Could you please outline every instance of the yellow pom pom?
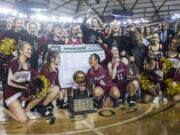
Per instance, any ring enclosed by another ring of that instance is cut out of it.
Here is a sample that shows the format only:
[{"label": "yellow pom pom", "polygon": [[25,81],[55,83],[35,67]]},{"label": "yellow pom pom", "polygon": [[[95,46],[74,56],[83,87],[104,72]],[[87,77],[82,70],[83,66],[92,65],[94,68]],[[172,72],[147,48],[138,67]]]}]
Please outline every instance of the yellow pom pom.
[{"label": "yellow pom pom", "polygon": [[47,94],[49,90],[50,84],[49,80],[43,75],[38,76],[38,78],[43,82],[44,86],[42,90],[37,94],[33,97],[35,98],[38,98],[45,97]]},{"label": "yellow pom pom", "polygon": [[140,84],[142,88],[142,90],[146,90],[144,91],[148,90],[153,87],[153,83],[148,79],[147,75],[143,74],[141,74],[140,77]]},{"label": "yellow pom pom", "polygon": [[166,79],[165,81],[167,93],[169,96],[173,96],[179,93],[180,91],[180,83],[176,83],[176,86],[175,83],[172,79]]},{"label": "yellow pom pom", "polygon": [[13,39],[8,38],[4,38],[0,43],[0,53],[4,54],[5,55],[11,55],[16,49],[16,41]]},{"label": "yellow pom pom", "polygon": [[163,71],[165,72],[169,71],[172,67],[173,66],[170,60],[166,58],[161,58],[161,61],[163,65]]}]

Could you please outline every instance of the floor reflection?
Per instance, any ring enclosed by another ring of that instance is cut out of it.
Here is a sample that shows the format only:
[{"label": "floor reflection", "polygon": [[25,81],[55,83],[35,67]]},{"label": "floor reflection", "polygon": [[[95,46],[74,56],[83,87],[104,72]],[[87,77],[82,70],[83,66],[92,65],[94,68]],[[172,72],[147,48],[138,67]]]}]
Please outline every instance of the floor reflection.
[{"label": "floor reflection", "polygon": [[[134,108],[130,108],[128,111],[128,108],[124,109],[124,110],[120,107],[115,109],[113,108],[105,108],[104,110],[108,110],[115,112],[115,115],[109,116],[108,117],[100,116],[98,112],[102,111],[101,109],[96,113],[85,115],[73,117],[70,118],[70,114],[64,110],[56,110],[56,118],[54,122],[55,123],[51,123],[49,119],[40,119],[33,121],[31,121],[26,124],[20,124],[14,121],[10,120],[4,124],[0,124],[0,135],[11,134],[45,134],[43,133],[50,134],[71,134],[76,135],[74,134],[81,135],[180,135],[180,101],[175,103],[170,103],[166,105],[161,104],[159,105],[153,105],[151,104],[147,105],[143,104],[139,104]],[[105,111],[104,115],[109,115],[109,112]],[[129,111],[135,109],[137,111]]]}]

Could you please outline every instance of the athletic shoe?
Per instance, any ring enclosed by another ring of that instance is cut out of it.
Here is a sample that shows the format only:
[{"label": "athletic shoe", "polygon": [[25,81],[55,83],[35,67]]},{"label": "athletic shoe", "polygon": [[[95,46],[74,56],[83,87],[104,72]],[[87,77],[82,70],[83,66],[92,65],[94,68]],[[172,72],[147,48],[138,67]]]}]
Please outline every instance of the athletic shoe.
[{"label": "athletic shoe", "polygon": [[168,101],[169,100],[165,97],[163,97],[163,102],[167,103]]},{"label": "athletic shoe", "polygon": [[103,107],[103,99],[105,98],[102,98],[98,100],[97,99],[93,99],[94,103],[93,103],[95,108],[100,109]]},{"label": "athletic shoe", "polygon": [[6,120],[5,115],[3,111],[3,109],[4,108],[0,107],[0,122],[5,122]]},{"label": "athletic shoe", "polygon": [[158,104],[159,102],[159,97],[154,97],[153,101],[151,101],[155,104]]},{"label": "athletic shoe", "polygon": [[113,101],[113,107],[119,107],[119,101],[117,100],[115,101]]},{"label": "athletic shoe", "polygon": [[30,112],[26,112],[27,117],[31,120],[37,119],[37,118],[33,113],[29,111]]},{"label": "athletic shoe", "polygon": [[136,101],[132,100],[130,100],[129,105],[130,106],[135,106],[136,105]]},{"label": "athletic shoe", "polygon": [[52,117],[53,115],[53,113],[48,110],[45,106],[41,106],[43,107],[40,109],[41,116],[44,117]]},{"label": "athletic shoe", "polygon": [[129,106],[135,106],[136,104],[135,96],[128,96],[127,101],[129,104]]},{"label": "athletic shoe", "polygon": [[53,112],[54,106],[52,103],[49,103],[46,107],[47,110],[51,112]]}]

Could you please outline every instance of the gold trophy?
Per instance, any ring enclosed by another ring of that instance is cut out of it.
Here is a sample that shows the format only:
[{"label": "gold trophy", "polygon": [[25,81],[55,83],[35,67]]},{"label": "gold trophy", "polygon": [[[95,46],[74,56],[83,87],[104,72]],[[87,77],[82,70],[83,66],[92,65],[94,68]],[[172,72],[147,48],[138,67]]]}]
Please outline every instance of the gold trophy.
[{"label": "gold trophy", "polygon": [[73,79],[74,81],[78,86],[72,88],[72,97],[70,98],[70,102],[69,106],[70,112],[74,115],[79,115],[92,112],[96,112],[95,111],[93,107],[93,98],[89,96],[89,90],[85,88],[86,74],[82,71],[76,71],[73,75]]},{"label": "gold trophy", "polygon": [[83,90],[80,88],[84,87],[84,86],[86,79],[86,74],[82,71],[76,71],[73,75],[73,79],[76,84],[78,85],[77,88],[76,87],[73,91],[73,97],[76,98],[77,98],[86,94],[87,92],[87,90]]}]

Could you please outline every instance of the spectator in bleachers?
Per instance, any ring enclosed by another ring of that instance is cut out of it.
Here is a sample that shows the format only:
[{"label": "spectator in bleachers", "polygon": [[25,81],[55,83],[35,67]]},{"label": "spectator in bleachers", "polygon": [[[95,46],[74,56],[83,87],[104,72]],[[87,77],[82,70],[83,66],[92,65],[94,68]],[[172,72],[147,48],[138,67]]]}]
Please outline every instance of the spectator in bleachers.
[{"label": "spectator in bleachers", "polygon": [[168,45],[173,37],[174,37],[174,31],[169,29],[168,30],[168,26],[167,22],[161,22],[160,27],[159,38],[160,36],[160,42],[163,46],[163,52],[165,53],[168,49]]},{"label": "spectator in bleachers", "polygon": [[38,30],[38,24],[35,22],[29,22],[27,26],[27,30],[28,32],[27,34],[22,36],[22,40],[25,41],[29,42],[32,46],[32,50],[33,50],[32,56],[29,60],[30,64],[32,69],[37,70],[38,70],[38,62],[40,53],[39,50],[39,45]]},{"label": "spectator in bleachers", "polygon": [[82,40],[83,36],[79,25],[73,25],[70,29],[70,35],[69,33],[70,36],[67,44],[72,45],[77,45],[82,44]]},{"label": "spectator in bleachers", "polygon": [[101,21],[100,18],[96,17],[91,17],[90,20],[90,26],[88,27],[86,23],[87,23],[87,19],[89,18],[91,12],[92,11],[88,10],[87,15],[84,19],[81,25],[81,29],[83,34],[83,43],[88,44],[97,44],[98,38],[102,36],[102,34],[100,34],[101,29],[102,31],[103,26]]}]

